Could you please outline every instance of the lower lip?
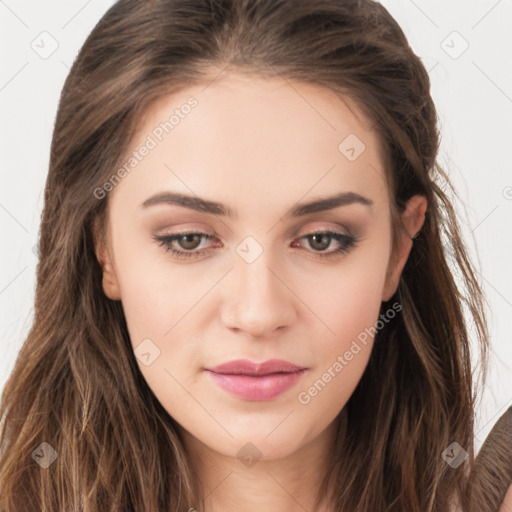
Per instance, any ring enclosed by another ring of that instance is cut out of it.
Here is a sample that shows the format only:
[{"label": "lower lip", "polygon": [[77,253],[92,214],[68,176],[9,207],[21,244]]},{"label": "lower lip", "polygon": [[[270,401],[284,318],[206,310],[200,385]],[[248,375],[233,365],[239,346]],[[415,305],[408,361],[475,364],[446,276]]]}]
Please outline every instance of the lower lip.
[{"label": "lower lip", "polygon": [[304,373],[305,369],[294,372],[273,374],[261,376],[237,375],[232,375],[216,373],[209,371],[208,372],[212,379],[223,389],[245,400],[258,401],[264,401],[273,399],[295,385]]}]

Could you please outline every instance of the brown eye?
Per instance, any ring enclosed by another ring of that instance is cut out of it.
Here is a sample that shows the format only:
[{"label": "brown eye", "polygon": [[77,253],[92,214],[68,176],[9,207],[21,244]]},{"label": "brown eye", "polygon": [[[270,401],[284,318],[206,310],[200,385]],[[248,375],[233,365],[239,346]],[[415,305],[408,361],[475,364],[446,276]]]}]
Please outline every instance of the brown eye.
[{"label": "brown eye", "polygon": [[211,249],[211,247],[208,247],[197,250],[203,240],[209,240],[215,238],[207,233],[193,232],[188,233],[179,233],[171,235],[153,236],[154,240],[164,247],[164,249],[172,254],[177,258],[181,259],[185,259],[193,257],[199,257]]},{"label": "brown eye", "polygon": [[332,239],[331,235],[325,234],[321,234],[317,233],[309,236],[308,235],[308,239],[312,248],[322,251],[328,248]]},{"label": "brown eye", "polygon": [[[352,248],[356,246],[360,239],[352,235],[340,233],[335,231],[321,231],[319,232],[311,233],[300,238],[299,240],[306,239],[311,252],[316,256],[322,258],[338,257],[345,253],[349,252]],[[334,245],[334,249],[326,250],[332,245]]]},{"label": "brown eye", "polygon": [[179,237],[176,240],[179,244],[181,248],[188,250],[194,250],[199,246],[201,242],[202,236],[196,233],[190,233]]}]

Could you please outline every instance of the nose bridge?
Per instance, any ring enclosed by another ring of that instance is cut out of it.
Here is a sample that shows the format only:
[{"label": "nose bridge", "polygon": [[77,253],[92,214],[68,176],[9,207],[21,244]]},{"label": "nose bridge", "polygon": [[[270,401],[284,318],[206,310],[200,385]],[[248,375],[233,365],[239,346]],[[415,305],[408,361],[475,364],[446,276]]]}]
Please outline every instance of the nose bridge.
[{"label": "nose bridge", "polygon": [[[279,276],[279,270],[272,262],[269,251],[262,251],[255,259],[247,258],[236,254],[235,267],[230,277],[232,284],[234,281],[233,295],[225,299],[223,315],[224,324],[228,327],[244,331],[253,336],[262,336],[269,335],[276,329],[290,324],[293,319],[294,311],[293,295],[284,283],[283,277]],[[240,243],[242,250],[247,247]],[[255,248],[249,246],[249,252]]]}]

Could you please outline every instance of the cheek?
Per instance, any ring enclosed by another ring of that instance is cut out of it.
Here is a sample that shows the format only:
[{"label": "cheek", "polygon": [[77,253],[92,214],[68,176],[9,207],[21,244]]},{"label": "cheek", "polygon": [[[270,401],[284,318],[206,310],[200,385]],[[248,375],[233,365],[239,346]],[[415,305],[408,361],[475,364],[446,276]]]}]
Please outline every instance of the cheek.
[{"label": "cheek", "polygon": [[353,259],[335,270],[328,278],[321,281],[311,281],[308,288],[304,290],[305,301],[323,322],[323,346],[327,352],[342,349],[367,328],[374,325],[378,317],[382,302],[382,293],[384,285],[387,259],[376,257],[368,251],[359,254],[357,259]]},{"label": "cheek", "polygon": [[125,315],[132,342],[135,346],[144,338],[164,339],[165,335],[207,291],[209,286],[208,279],[197,279],[197,274],[192,265],[177,265],[173,263],[163,247],[151,240],[149,236],[135,232],[128,235],[119,232],[114,244],[116,259],[116,272]]},{"label": "cheek", "polygon": [[[379,321],[379,314],[382,303],[382,293],[387,265],[386,251],[383,247],[387,247],[384,239],[378,247],[368,247],[358,253],[356,257],[339,266],[331,275],[328,283],[311,281],[308,296],[308,304],[323,322],[317,322],[317,341],[312,348],[315,362],[315,370],[308,381],[308,386],[314,386],[310,394],[306,388],[306,399],[318,396],[317,405],[328,407],[329,401],[335,399],[337,403],[343,403],[349,398],[363,374],[372,351],[375,334],[386,324]],[[327,391],[320,394],[325,386]]]},{"label": "cheek", "polygon": [[364,276],[365,281],[359,280],[352,282],[345,281],[342,286],[342,290],[332,294],[329,302],[326,301],[324,310],[329,312],[328,318],[330,329],[335,332],[326,338],[332,340],[327,346],[327,350],[347,350],[353,339],[368,339],[367,333],[369,328],[374,325],[378,317],[381,305],[382,290],[380,276],[367,273]]},{"label": "cheek", "polygon": [[[378,321],[381,304],[380,295],[381,289],[370,282],[366,284],[355,278],[343,280],[343,289],[318,297],[316,306],[322,313],[322,319],[327,328],[321,324],[316,330],[315,342],[311,347],[311,355],[315,363],[310,374],[297,394],[297,402],[315,414],[325,414],[325,411],[339,411],[347,402],[360,381],[372,352],[375,335],[381,327]],[[378,274],[375,281],[379,282]]]},{"label": "cheek", "polygon": [[167,258],[166,252],[162,249],[141,249],[132,244],[127,246],[116,262],[118,270],[122,301],[128,331],[137,364],[147,384],[164,407],[176,418],[181,418],[181,408],[175,404],[189,403],[190,397],[187,391],[193,388],[201,365],[200,353],[196,340],[196,330],[201,329],[199,320],[203,304],[202,300],[214,283],[207,279],[197,279],[197,270],[193,270],[193,265],[173,265]]}]

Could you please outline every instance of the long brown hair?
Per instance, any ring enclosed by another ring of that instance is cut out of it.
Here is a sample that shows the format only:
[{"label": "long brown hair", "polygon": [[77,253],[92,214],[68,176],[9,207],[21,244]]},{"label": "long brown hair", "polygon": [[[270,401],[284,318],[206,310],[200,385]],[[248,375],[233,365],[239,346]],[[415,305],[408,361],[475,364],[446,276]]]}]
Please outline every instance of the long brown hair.
[{"label": "long brown hair", "polygon": [[[382,312],[395,300],[402,305],[401,314],[377,333],[371,358],[359,384],[345,407],[346,436],[339,435],[319,498],[329,495],[332,510],[347,512],[447,512],[450,502],[463,502],[473,457],[474,409],[478,397],[471,358],[474,354],[484,377],[487,363],[488,338],[484,297],[460,234],[451,183],[437,161],[439,135],[428,73],[408,43],[402,30],[381,3],[365,0],[120,0],[105,14],[89,36],[75,60],[62,92],[53,136],[40,233],[34,321],[5,388],[1,409],[0,511],[184,511],[199,506],[203,497],[175,422],[148,388],[134,357],[120,301],[109,301],[102,289],[102,270],[95,256],[93,230],[96,219],[104,226],[108,195],[100,201],[93,192],[104,185],[123,162],[144,113],[158,99],[193,84],[208,83],[228,67],[260,77],[276,77],[319,84],[355,100],[385,142],[395,248],[401,213],[409,197],[422,193],[428,201],[425,223],[414,243],[394,297],[382,304]],[[469,454],[467,461],[456,469],[441,456],[454,441]],[[50,467],[43,468],[35,459],[58,455]],[[474,327],[476,355],[470,351],[470,329]]]}]

